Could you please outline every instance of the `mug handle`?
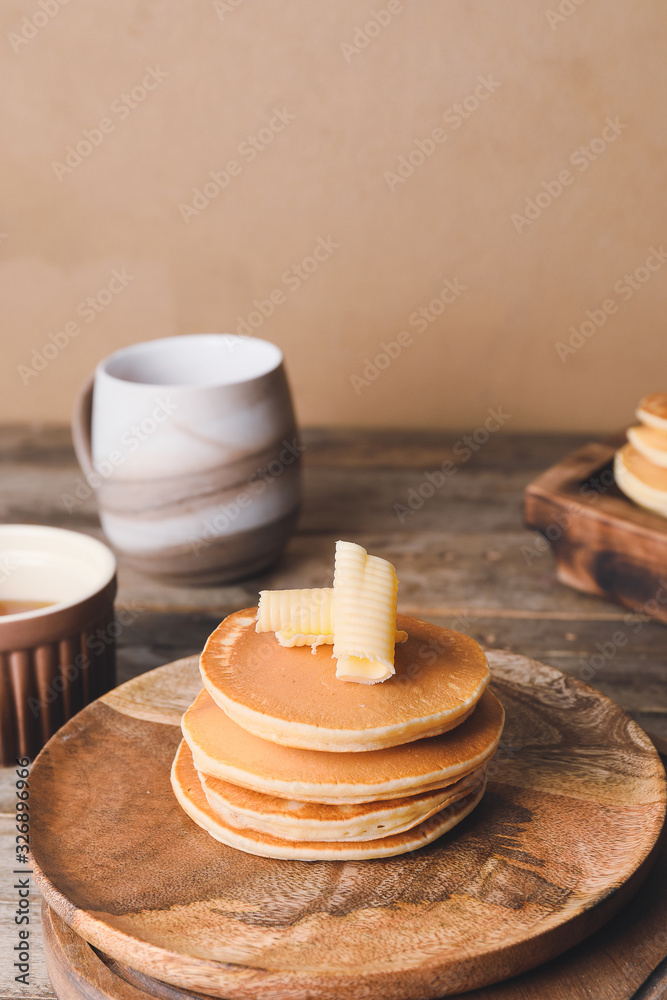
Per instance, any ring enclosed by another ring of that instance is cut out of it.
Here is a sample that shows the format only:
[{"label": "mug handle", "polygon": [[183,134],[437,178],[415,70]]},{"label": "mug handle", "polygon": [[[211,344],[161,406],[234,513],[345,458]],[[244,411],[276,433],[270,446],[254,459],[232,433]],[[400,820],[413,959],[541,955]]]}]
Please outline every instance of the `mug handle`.
[{"label": "mug handle", "polygon": [[84,474],[89,478],[95,471],[92,456],[91,436],[92,408],[95,373],[93,372],[87,378],[81,387],[76,397],[72,413],[71,428],[75,453]]}]

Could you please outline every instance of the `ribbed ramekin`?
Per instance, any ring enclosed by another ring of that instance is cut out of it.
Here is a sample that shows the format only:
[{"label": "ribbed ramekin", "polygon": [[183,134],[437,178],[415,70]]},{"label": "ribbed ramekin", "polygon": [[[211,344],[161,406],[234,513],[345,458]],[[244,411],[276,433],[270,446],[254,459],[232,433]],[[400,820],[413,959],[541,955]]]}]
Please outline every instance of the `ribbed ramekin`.
[{"label": "ribbed ramekin", "polygon": [[115,684],[115,652],[114,599],[116,591],[116,560],[106,545],[84,534],[43,525],[0,525],[0,601],[52,602],[48,606],[31,611],[0,616],[0,763],[7,766],[20,757],[33,758],[49,737],[87,703],[110,689]]}]

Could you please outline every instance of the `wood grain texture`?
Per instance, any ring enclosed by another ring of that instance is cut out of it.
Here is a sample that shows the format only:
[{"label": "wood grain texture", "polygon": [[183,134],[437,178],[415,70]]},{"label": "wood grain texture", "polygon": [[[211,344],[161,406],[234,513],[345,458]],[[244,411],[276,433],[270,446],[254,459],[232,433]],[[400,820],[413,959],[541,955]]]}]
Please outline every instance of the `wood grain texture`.
[{"label": "wood grain texture", "polygon": [[42,907],[42,928],[48,976],[59,1000],[146,1000],[146,994],[125,982],[109,970],[102,960],[85,940],[78,936],[43,902]]},{"label": "wood grain texture", "polygon": [[[650,742],[618,706],[556,670],[498,650],[490,653],[495,688],[507,710],[506,728],[487,794],[476,811],[449,836],[414,854],[378,862],[275,862],[225,848],[191,824],[170,795],[168,771],[180,735],[176,725],[146,719],[154,677],[160,706],[169,688],[189,689],[183,674],[197,677],[194,661],[172,665],[125,686],[121,700],[97,702],[67,724],[34,764],[32,849],[36,880],[50,905],[74,930],[120,962],[175,985],[229,998],[313,997],[398,998],[443,996],[501,979],[544,961],[596,930],[634,893],[655,857],[655,843],[665,815],[664,770]],[[121,709],[134,701],[131,715]]]},{"label": "wood grain texture", "polygon": [[[667,668],[664,625],[604,599],[575,590],[557,581],[552,550],[537,533],[522,526],[523,491],[539,474],[591,439],[589,435],[495,435],[456,473],[461,485],[455,497],[444,486],[436,517],[429,517],[430,503],[401,525],[393,513],[393,502],[449,456],[460,433],[441,431],[318,429],[305,430],[304,519],[281,561],[270,574],[232,586],[203,588],[176,587],[145,579],[121,563],[119,605],[132,611],[118,639],[118,677],[121,682],[163,663],[197,652],[224,614],[252,603],[260,587],[301,586],[304,572],[313,586],[326,578],[338,529],[344,534],[351,490],[365,509],[355,516],[375,519],[355,541],[401,548],[401,609],[466,632],[484,643],[544,660],[577,677],[601,646],[613,650],[590,682],[622,705],[641,725],[667,740]],[[504,983],[465,996],[472,1000],[587,1000],[604,994],[606,1000],[628,1000],[654,965],[667,953],[667,845],[663,844],[660,863],[632,901],[599,932],[554,961]],[[92,497],[68,513],[61,496],[73,490],[80,472],[73,453],[69,427],[15,426],[0,428],[0,520],[57,524],[103,538]],[[34,915],[30,987],[14,982],[11,955],[15,929],[12,885],[14,770],[0,767],[0,856],[4,859],[0,911],[0,1000],[34,1000],[54,997],[44,967],[38,908]],[[609,646],[619,630],[628,638],[624,646]],[[495,502],[484,504],[480,476]],[[326,488],[319,475],[328,469]],[[507,470],[515,473],[507,489]]]},{"label": "wood grain texture", "polygon": [[[604,990],[605,1000],[663,1000],[666,980],[665,960],[652,971],[649,964],[652,941],[646,942],[647,921],[664,918],[667,913],[667,896],[645,884],[628,906],[583,944],[570,950],[566,955],[503,983],[464,994],[466,1000],[538,1000],[590,1000]],[[58,1000],[106,1000],[110,996],[122,1000],[145,1000],[150,997],[160,1000],[187,1000],[204,995],[168,985],[113,960],[94,949],[75,932],[43,902],[43,922],[46,927],[45,946],[49,968],[59,965],[52,980],[58,983]],[[659,866],[663,884],[667,873],[667,850],[664,846]],[[662,936],[658,935],[658,947],[664,946],[667,931],[663,929]],[[127,984],[135,988],[135,993],[126,994]],[[92,990],[107,990],[100,995]],[[628,925],[633,940],[629,942]]]},{"label": "wood grain texture", "polygon": [[203,994],[179,989],[152,979],[111,959],[95,950],[82,938],[77,935],[44,901],[42,907],[42,923],[46,961],[50,979],[59,1000],[146,1000],[150,998],[161,1000],[196,1000]]},{"label": "wood grain texture", "polygon": [[609,598],[667,623],[667,519],[637,506],[621,492],[613,481],[612,465],[617,443],[609,444],[593,442],[565,457],[526,488],[524,512],[526,524],[542,532],[552,545],[556,556],[558,578],[563,582],[584,592]]}]

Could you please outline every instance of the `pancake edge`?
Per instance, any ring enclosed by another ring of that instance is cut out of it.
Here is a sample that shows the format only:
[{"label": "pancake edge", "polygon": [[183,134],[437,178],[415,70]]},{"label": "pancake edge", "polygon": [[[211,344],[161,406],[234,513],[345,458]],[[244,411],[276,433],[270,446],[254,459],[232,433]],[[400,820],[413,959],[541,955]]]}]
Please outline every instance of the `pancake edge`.
[{"label": "pancake edge", "polygon": [[399,797],[445,788],[484,764],[495,754],[504,728],[506,715],[501,701],[489,690],[490,695],[500,708],[501,719],[496,736],[483,752],[470,759],[457,771],[454,766],[420,775],[416,781],[414,777],[401,778],[379,783],[374,786],[346,783],[331,783],[311,784],[300,781],[284,781],[273,778],[264,778],[258,780],[257,776],[232,766],[225,767],[192,744],[193,736],[187,732],[184,715],[181,728],[183,736],[191,751],[196,770],[236,785],[282,798],[331,804],[355,804]]},{"label": "pancake edge", "polygon": [[[217,689],[208,675],[204,661],[214,636],[230,615],[228,615],[209,636],[200,655],[199,666],[203,684],[211,697],[226,714],[245,730],[262,739],[292,748],[338,752],[384,749],[432,736],[441,735],[460,724],[472,711],[490,682],[491,672],[485,657],[486,675],[473,694],[462,702],[443,719],[442,713],[425,716],[408,723],[360,730],[356,729],[329,728],[310,724],[286,721],[240,704]],[[256,624],[254,609],[244,609],[232,614],[239,616],[233,624],[238,627],[228,641],[222,641],[221,646],[231,646],[239,631]],[[469,636],[464,636],[478,646]]]},{"label": "pancake edge", "polygon": [[[453,816],[441,815],[451,810],[449,806],[414,827],[416,842],[407,841],[399,845],[388,843],[396,837],[403,838],[406,834],[398,834],[373,841],[358,842],[330,843],[288,842],[273,838],[273,846],[249,840],[242,832],[222,823],[210,814],[210,809],[201,809],[186,796],[177,779],[177,766],[185,741],[181,741],[173,763],[170,776],[173,791],[180,806],[193,822],[213,838],[229,847],[254,855],[278,860],[327,861],[368,860],[384,857],[391,857],[410,852],[431,843],[463,820],[480,803],[486,788],[486,779],[482,782],[479,788],[456,804],[460,807]],[[217,834],[208,829],[206,822],[213,821],[218,828]],[[220,836],[220,828],[224,828],[224,835]]]},{"label": "pancake edge", "polygon": [[661,491],[649,486],[628,470],[620,449],[614,457],[614,476],[618,486],[624,494],[640,506],[667,518],[667,491]]},{"label": "pancake edge", "polygon": [[641,402],[644,402],[647,397],[641,401],[639,406],[635,412],[637,419],[642,423],[652,428],[660,431],[667,432],[667,419],[661,417],[649,410],[641,408]]},{"label": "pancake edge", "polygon": [[[325,820],[303,820],[297,813],[288,817],[276,811],[259,814],[251,810],[226,805],[224,797],[207,786],[207,775],[198,772],[203,791],[213,814],[227,824],[240,830],[245,828],[289,841],[362,842],[405,832],[474,792],[485,779],[487,769],[483,766],[444,788],[432,790],[431,797],[420,810],[415,804],[410,810],[411,800],[423,793],[398,799],[372,801],[368,803],[369,814],[355,817]],[[380,835],[377,828],[381,821],[386,832]],[[465,787],[454,790],[458,784]]]},{"label": "pancake edge", "polygon": [[[632,426],[628,428],[626,433],[629,444],[641,455],[648,461],[661,468],[667,468],[667,449],[661,450],[645,443],[642,439],[639,432],[644,428]],[[667,439],[667,434],[664,430],[663,433]]]},{"label": "pancake edge", "polygon": [[248,732],[266,741],[293,748],[333,752],[358,752],[367,750],[386,749],[433,736],[441,735],[454,729],[470,716],[489,683],[489,676],[475,695],[461,704],[456,714],[441,722],[441,716],[425,717],[428,725],[424,725],[424,718],[403,726],[382,727],[366,730],[329,729],[304,723],[288,722],[243,706],[229,699],[213,686],[202,671],[202,679],[207,692],[216,703],[231,719]]}]

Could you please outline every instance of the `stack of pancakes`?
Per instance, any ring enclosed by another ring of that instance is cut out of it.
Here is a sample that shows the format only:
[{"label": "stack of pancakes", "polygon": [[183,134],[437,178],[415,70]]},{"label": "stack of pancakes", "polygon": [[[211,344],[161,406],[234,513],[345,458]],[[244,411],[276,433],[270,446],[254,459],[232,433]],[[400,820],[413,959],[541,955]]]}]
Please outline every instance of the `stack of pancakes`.
[{"label": "stack of pancakes", "polygon": [[640,425],[629,428],[627,432],[628,443],[616,452],[614,467],[615,479],[620,489],[639,505],[667,517],[667,393],[649,395],[641,401],[636,412]]},{"label": "stack of pancakes", "polygon": [[204,688],[182,718],[183,737],[172,768],[172,787],[182,807],[194,821],[219,841],[244,851],[268,857],[309,860],[373,858],[401,854],[427,844],[458,823],[478,804],[484,792],[486,767],[497,747],[504,721],[503,706],[487,688],[490,673],[483,650],[472,638],[410,617],[398,616],[397,627],[408,632],[408,640],[395,648],[395,677],[374,686],[337,680],[330,647],[282,647],[273,634],[255,632],[255,608],[230,615],[209,638],[200,660]]}]

